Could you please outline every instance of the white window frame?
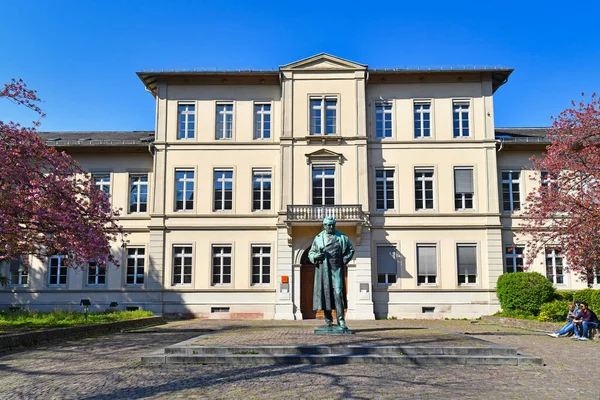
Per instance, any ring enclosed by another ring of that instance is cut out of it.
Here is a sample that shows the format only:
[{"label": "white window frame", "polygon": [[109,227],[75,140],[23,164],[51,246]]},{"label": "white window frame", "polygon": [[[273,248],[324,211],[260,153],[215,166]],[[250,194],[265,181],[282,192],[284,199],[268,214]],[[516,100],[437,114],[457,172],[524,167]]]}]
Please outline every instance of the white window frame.
[{"label": "white window frame", "polygon": [[[234,186],[234,172],[232,168],[217,168],[213,170],[213,211],[218,212],[229,212],[233,210],[234,198],[235,193]],[[225,185],[230,182],[231,184],[231,208],[226,208],[226,203],[225,194],[226,192]],[[220,199],[217,198],[217,190],[216,188],[217,182],[221,183],[222,187],[220,191]],[[226,175],[227,172],[231,172],[231,178],[227,178]],[[218,201],[220,203],[220,207],[215,207]],[[219,172],[221,175],[220,177],[216,177]]]},{"label": "white window frame", "polygon": [[[273,272],[272,265],[272,246],[267,244],[251,244],[251,286],[270,286],[272,281],[271,277]],[[258,267],[259,271],[258,275],[254,274],[254,267]],[[269,273],[266,275],[264,269],[267,265],[269,269]],[[260,249],[260,252],[255,254],[253,249]],[[258,259],[258,265],[255,265],[255,258]],[[258,276],[258,282],[255,282],[255,276]],[[268,259],[268,265],[265,264],[265,259]],[[266,276],[268,278],[268,282],[264,282]],[[263,251],[268,248],[268,253]]]},{"label": "white window frame", "polygon": [[[216,105],[216,123],[215,138],[218,140],[228,140],[233,138],[234,122],[234,106],[233,102],[218,102]],[[228,119],[230,123],[230,130],[227,129]],[[222,116],[223,120],[219,123],[219,116]],[[231,106],[231,110],[227,110],[227,106]],[[225,107],[222,109],[220,108]]]},{"label": "white window frame", "polygon": [[[394,125],[393,124],[393,102],[389,101],[377,101],[375,104],[375,135],[377,139],[388,139],[393,138]],[[378,130],[377,124],[380,119],[381,125],[381,130],[382,131]],[[385,127],[385,123],[388,122],[388,117],[390,125],[389,129]]]},{"label": "white window frame", "polygon": [[[176,168],[175,171],[175,189],[174,208],[176,212],[185,211],[191,211],[194,209],[195,199],[195,173],[194,169],[182,168]],[[182,195],[182,206],[180,209],[178,206],[178,202],[177,197],[178,193],[177,184],[181,182],[183,184]],[[187,195],[191,192],[192,198],[192,204],[190,208],[186,207],[189,200],[187,200]],[[183,176],[180,178],[177,177],[179,173],[183,173]],[[191,177],[188,175],[191,174]]]},{"label": "white window frame", "polygon": [[[503,255],[504,263],[504,273],[509,273],[525,271],[523,267],[525,263],[524,256],[525,249],[523,245],[517,245],[514,244],[510,245],[504,245],[504,257]],[[517,259],[523,260],[521,263],[521,271],[518,271]],[[511,264],[511,270],[509,271],[508,267],[508,263],[509,259]],[[520,252],[516,251],[520,248]]]},{"label": "white window frame", "polygon": [[[415,101],[413,104],[414,133],[413,137],[417,139],[428,138],[432,138],[432,122],[431,115],[432,117],[431,108],[432,106],[431,101]],[[426,128],[425,127],[425,115],[428,115],[429,121],[429,128]],[[426,129],[428,129],[428,135],[424,134]],[[423,108],[427,105],[428,109]]]},{"label": "white window frame", "polygon": [[[339,100],[337,95],[329,95],[315,96],[311,95],[309,98],[309,135],[314,136],[339,135],[339,117],[338,106]],[[335,110],[335,132],[327,134],[327,110]],[[320,124],[317,124],[313,119],[313,109],[319,112]],[[313,106],[313,101],[320,101],[320,105],[316,106]],[[327,103],[332,101],[335,101],[335,106]],[[320,129],[320,133],[316,133],[318,126]]]},{"label": "white window frame", "polygon": [[90,175],[95,186],[98,190],[102,191],[107,194],[110,194],[111,180],[111,176],[109,172],[95,172]]},{"label": "white window frame", "polygon": [[[125,286],[140,286],[144,285],[145,281],[146,257],[146,248],[143,246],[128,246],[127,249],[126,257]],[[128,283],[129,277],[132,276],[133,283]],[[128,273],[130,268],[133,268],[133,274]],[[133,265],[129,265],[129,260],[133,260]],[[144,254],[139,254],[141,249]],[[129,253],[131,250],[135,251],[131,254]],[[139,265],[140,259],[143,265]],[[139,282],[140,278],[141,274],[141,282]]]},{"label": "white window frame", "polygon": [[[63,255],[54,255],[48,258],[48,286],[53,287],[65,287],[68,283],[68,266],[63,265],[63,261],[66,257]],[[52,260],[57,260],[57,266],[56,283],[51,283],[51,266]],[[63,274],[65,278],[65,283],[60,283],[60,278]]]},{"label": "white window frame", "polygon": [[[257,168],[252,170],[252,211],[268,211],[272,209],[273,196],[272,185],[272,170],[268,168]],[[256,208],[254,203],[255,201],[254,196],[258,192],[259,196],[259,200],[260,207]],[[265,193],[269,192],[269,207],[265,207]],[[259,184],[259,188],[257,190],[254,186],[255,182]],[[269,183],[269,189],[265,189],[265,183]]]},{"label": "white window frame", "polygon": [[[472,131],[470,116],[470,100],[454,100],[452,105],[453,117],[453,138],[466,138],[471,137],[471,129]],[[459,124],[458,129],[454,126],[454,123],[457,119]],[[464,128],[463,123],[466,119],[467,124],[466,133]]]},{"label": "white window frame", "polygon": [[[478,251],[478,247],[476,243],[457,243],[456,246],[456,251],[457,273],[457,281],[459,286],[475,286],[479,284],[479,278]],[[465,274],[465,282],[460,283],[459,279],[460,275],[459,253],[458,249],[461,247],[470,247],[474,248],[475,258],[475,275],[474,273],[475,282],[469,282],[469,278],[473,275]]]},{"label": "white window frame", "polygon": [[[86,286],[97,287],[101,287],[106,286],[107,274],[107,266],[102,267],[98,267],[97,261],[90,261],[88,264]],[[102,275],[104,278],[104,283],[99,283],[100,278]],[[96,272],[95,274],[91,274],[93,268]]]},{"label": "white window frame", "polygon": [[[130,214],[144,214],[148,212],[149,204],[149,173],[129,173],[129,207],[128,209]],[[135,204],[135,211],[131,211],[132,202],[132,198],[131,194],[134,188],[136,188],[137,200],[134,204]],[[141,202],[140,197],[142,191],[141,189],[142,185],[146,187],[146,202]],[[146,183],[140,180],[134,181],[134,179],[140,179],[146,177]],[[142,211],[141,212],[142,204],[145,204],[146,210]]]},{"label": "white window frame", "polygon": [[[428,211],[435,210],[436,206],[435,201],[435,169],[431,167],[415,167],[414,170],[414,184],[415,206],[415,211]],[[428,199],[426,195],[427,194],[426,185],[430,182],[431,184],[431,201],[432,205],[429,209],[427,206],[427,201]],[[419,190],[423,192],[419,195],[416,183],[418,182],[422,182],[422,189]],[[420,196],[422,207],[421,208],[417,207],[417,200]],[[427,177],[424,175],[428,173],[431,172],[432,176],[431,177]]]},{"label": "white window frame", "polygon": [[[387,286],[394,285],[398,283],[398,267],[399,261],[397,257],[399,250],[397,245],[393,243],[382,243],[380,244],[376,244],[376,255],[375,255],[377,262],[376,277],[376,281],[378,286]],[[379,254],[379,248],[392,248],[395,254],[394,259],[396,263],[396,273],[390,273],[380,272],[381,267],[379,263],[380,259]],[[383,282],[380,282],[380,277],[384,277]]]},{"label": "white window frame", "polygon": [[[196,120],[195,115],[195,104],[191,103],[178,103],[178,117],[177,121],[178,125],[177,130],[177,140],[193,139],[195,136],[195,125]],[[185,129],[181,130],[181,126],[182,122],[184,124],[184,128]],[[193,117],[191,121],[189,120],[191,115]],[[183,111],[181,107],[185,107]]]},{"label": "white window frame", "polygon": [[[564,256],[561,251],[552,246],[547,246],[549,247],[545,247],[545,258],[546,276],[553,284],[558,285],[565,285],[565,269],[564,271],[565,265],[564,264],[565,260]],[[561,274],[557,274],[557,266],[562,270]],[[561,264],[562,265],[558,266],[557,259],[561,259]],[[551,268],[552,272],[551,276],[549,276],[548,271],[549,268]],[[558,282],[559,280],[559,276],[562,282]],[[550,266],[548,263],[550,260]]]},{"label": "white window frame", "polygon": [[[190,286],[193,284],[194,254],[193,244],[173,244],[172,249],[172,286]],[[185,274],[185,262],[189,259],[190,261],[190,274]],[[181,267],[180,274],[176,274],[176,267]],[[185,282],[186,275],[189,277],[190,282]],[[184,250],[180,251],[177,249],[183,249],[190,250],[190,253]]]},{"label": "white window frame", "polygon": [[[254,103],[254,140],[270,140],[272,136],[273,121],[272,114],[272,103],[258,103]],[[265,128],[266,121],[264,117],[268,115],[269,130]],[[269,110],[265,110],[265,106],[269,106]]]},{"label": "white window frame", "polygon": [[[231,286],[233,279],[233,244],[212,244],[211,249],[211,282],[212,286]],[[228,275],[224,273],[225,259],[229,258],[230,266],[229,282],[224,284],[224,277]],[[218,274],[215,274],[215,268],[214,259],[216,258],[220,260],[220,262],[218,266],[219,270]],[[220,252],[216,254],[216,248],[221,248]],[[218,281],[219,282],[215,281],[215,276],[218,276]],[[229,248],[229,252],[226,252],[225,248]]]},{"label": "white window frame", "polygon": [[[512,169],[508,170],[501,170],[501,181],[502,185],[501,189],[503,210],[512,212],[513,211],[520,209],[522,201],[521,200],[521,182],[522,170],[517,170]],[[509,209],[505,208],[504,194],[505,196],[504,185],[508,183],[509,205]],[[515,185],[517,190],[516,191],[519,194],[518,207],[515,207],[514,195],[515,191]],[[508,179],[504,179],[504,174],[508,172]],[[518,174],[518,178],[514,178],[513,174]]]},{"label": "white window frame", "polygon": [[[475,190],[475,184],[474,167],[454,167],[454,191],[454,207],[456,211],[475,210],[475,198],[474,194]],[[456,170],[471,170],[471,178],[472,192],[456,192]],[[471,207],[466,207],[469,193],[471,196],[470,200],[471,202]],[[460,200],[461,206],[457,208],[456,204],[457,200]],[[460,195],[460,199],[456,198]]]},{"label": "white window frame", "polygon": [[[336,172],[337,172],[335,164],[313,164],[311,170],[311,189],[310,193],[311,205],[320,206],[332,206],[336,204],[336,189],[337,185]],[[315,170],[319,170],[323,171],[326,169],[333,169],[333,175],[328,175],[323,172],[319,175],[316,176],[316,178],[320,178],[321,204],[314,204],[315,197],[314,196],[314,186]],[[324,182],[328,179],[333,179],[333,189],[334,193],[333,200],[333,204],[323,204],[326,198],[325,194],[327,188]]]},{"label": "white window frame", "polygon": [[[434,243],[417,243],[416,248],[417,282],[417,286],[437,286],[438,284],[439,269],[438,254],[438,245]],[[420,262],[419,257],[419,248],[435,248],[435,256],[436,270],[435,275],[427,274],[421,274]],[[425,277],[424,282],[419,282],[421,277],[421,276]],[[433,279],[430,278],[433,277]]]},{"label": "white window frame", "polygon": [[[24,264],[20,255],[18,257],[8,262],[9,268],[9,280],[10,278],[9,285],[12,286],[28,286],[29,282],[29,267]],[[17,262],[20,268],[16,271],[12,270],[12,262]]]},{"label": "white window frame", "polygon": [[[394,210],[396,205],[395,182],[395,168],[385,167],[380,168],[375,168],[375,180],[376,184],[375,189],[375,202],[376,210],[381,211]],[[393,195],[392,202],[392,207],[388,207],[388,196],[389,186],[391,186],[391,191]],[[380,200],[377,187],[377,183],[381,183],[383,187],[383,198]],[[383,201],[383,208],[378,207],[379,200]],[[383,171],[383,177],[378,177],[378,171]],[[387,172],[391,172],[391,176],[388,176]]]}]

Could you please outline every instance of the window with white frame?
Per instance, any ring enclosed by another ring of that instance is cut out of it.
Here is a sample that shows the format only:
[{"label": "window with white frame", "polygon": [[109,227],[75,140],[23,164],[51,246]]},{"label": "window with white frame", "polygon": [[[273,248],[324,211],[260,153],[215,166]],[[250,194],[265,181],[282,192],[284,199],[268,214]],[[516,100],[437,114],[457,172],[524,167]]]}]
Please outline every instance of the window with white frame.
[{"label": "window with white frame", "polygon": [[193,249],[191,245],[180,245],[173,247],[173,285],[189,285],[192,281],[192,257]]},{"label": "window with white frame", "polygon": [[518,272],[523,272],[523,260],[524,246],[511,245],[509,246],[505,246],[505,273]]},{"label": "window with white frame", "polygon": [[310,103],[310,135],[333,135],[337,134],[337,96],[311,96],[309,101]]},{"label": "window with white frame", "polygon": [[377,210],[387,210],[395,208],[394,193],[394,169],[384,168],[375,170],[376,178],[376,206]]},{"label": "window with white frame", "polygon": [[462,210],[473,209],[474,188],[473,179],[473,169],[470,167],[458,167],[454,169],[455,204],[455,210]]},{"label": "window with white frame", "polygon": [[521,172],[512,170],[505,170],[501,172],[502,182],[503,210],[506,211],[512,211],[520,209],[520,177]]},{"label": "window with white frame", "polygon": [[212,245],[212,285],[231,285],[232,260],[232,246],[228,245]]},{"label": "window with white frame", "polygon": [[130,177],[130,192],[129,213],[143,213],[147,212],[148,198],[148,174],[131,174]]},{"label": "window with white frame", "polygon": [[28,284],[28,268],[23,262],[21,256],[18,256],[11,260],[9,265],[10,273],[10,285],[17,286],[24,286]]},{"label": "window with white frame", "polygon": [[270,169],[253,169],[253,211],[263,211],[271,209],[271,184],[272,178]]},{"label": "window with white frame", "polygon": [[312,170],[312,205],[335,205],[335,167],[331,165],[313,165]]},{"label": "window with white frame", "polygon": [[194,206],[194,170],[189,170],[177,169],[175,172],[176,189],[175,194],[175,211],[186,211],[193,210]]},{"label": "window with white frame", "polygon": [[457,258],[458,280],[458,284],[460,285],[477,284],[477,268],[476,245],[472,244],[459,244],[457,247]]},{"label": "window with white frame", "polygon": [[380,139],[387,138],[391,138],[393,134],[392,121],[392,102],[376,102],[375,109],[376,111],[375,116],[376,138]]},{"label": "window with white frame", "polygon": [[453,101],[453,135],[455,138],[462,137],[470,137],[469,116],[469,101]]},{"label": "window with white frame", "polygon": [[434,192],[433,188],[434,184],[434,169],[419,168],[415,168],[415,210],[434,210]]},{"label": "window with white frame", "polygon": [[377,280],[378,284],[394,284],[397,280],[397,275],[398,259],[396,246],[392,245],[377,245]]},{"label": "window with white frame", "polygon": [[67,266],[63,265],[65,256],[61,255],[50,256],[48,263],[49,267],[49,272],[48,276],[49,278],[48,282],[49,286],[59,286],[67,284]]},{"label": "window with white frame", "polygon": [[110,174],[108,173],[93,173],[92,176],[92,180],[95,186],[98,190],[102,191],[107,194],[110,194]]},{"label": "window with white frame", "polygon": [[427,138],[431,137],[431,102],[415,102],[413,107],[414,109],[414,138]]},{"label": "window with white frame", "polygon": [[143,285],[145,276],[145,247],[127,247],[126,280],[126,285]]},{"label": "window with white frame", "polygon": [[179,123],[178,132],[178,139],[190,139],[194,138],[195,124],[195,105],[191,104],[178,104],[178,119]]},{"label": "window with white frame", "polygon": [[232,139],[233,123],[233,103],[217,103],[216,118],[216,139]]},{"label": "window with white frame", "polygon": [[554,284],[564,284],[563,258],[560,249],[555,248],[551,247],[546,247],[545,251],[546,255],[546,275],[549,280]]},{"label": "window with white frame", "polygon": [[106,284],[106,266],[98,266],[97,261],[91,261],[88,263],[87,280],[87,286],[102,286]]},{"label": "window with white frame", "polygon": [[271,135],[271,104],[258,103],[254,105],[254,118],[255,122],[254,135],[254,139],[270,139]]},{"label": "window with white frame", "polygon": [[270,285],[271,265],[271,246],[253,245],[252,248],[252,285]]},{"label": "window with white frame", "polygon": [[224,170],[214,170],[214,211],[223,211],[232,210],[233,198],[233,170],[228,169]]},{"label": "window with white frame", "polygon": [[431,285],[436,284],[437,276],[437,266],[436,245],[418,244],[417,247],[417,265],[418,285]]}]

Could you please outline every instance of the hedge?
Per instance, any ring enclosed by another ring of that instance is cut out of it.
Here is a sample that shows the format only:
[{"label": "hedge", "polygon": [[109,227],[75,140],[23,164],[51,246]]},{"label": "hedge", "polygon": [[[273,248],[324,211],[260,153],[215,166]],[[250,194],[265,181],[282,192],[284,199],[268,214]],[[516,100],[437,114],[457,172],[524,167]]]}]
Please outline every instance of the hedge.
[{"label": "hedge", "polygon": [[515,272],[513,273],[507,273],[500,276],[497,283],[497,295],[503,311],[520,313],[526,315],[538,315],[543,304],[551,302],[554,298],[555,294],[555,290],[551,282],[544,276],[536,272]]}]

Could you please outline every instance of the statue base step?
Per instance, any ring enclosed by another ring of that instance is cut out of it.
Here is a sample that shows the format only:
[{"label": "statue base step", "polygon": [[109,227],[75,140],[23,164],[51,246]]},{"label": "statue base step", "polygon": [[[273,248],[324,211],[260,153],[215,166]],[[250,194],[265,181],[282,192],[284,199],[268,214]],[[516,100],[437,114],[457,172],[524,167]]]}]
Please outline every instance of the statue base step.
[{"label": "statue base step", "polygon": [[329,326],[325,325],[320,327],[315,327],[314,332],[314,334],[323,335],[342,335],[355,334],[352,330],[348,328],[344,329],[337,325],[333,325]]}]

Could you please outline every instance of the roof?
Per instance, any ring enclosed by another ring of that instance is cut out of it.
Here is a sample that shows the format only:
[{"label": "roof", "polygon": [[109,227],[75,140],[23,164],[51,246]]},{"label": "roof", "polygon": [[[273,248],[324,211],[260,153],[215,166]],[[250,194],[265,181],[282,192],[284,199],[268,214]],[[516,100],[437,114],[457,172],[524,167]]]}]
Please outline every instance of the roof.
[{"label": "roof", "polygon": [[150,143],[154,141],[154,131],[70,131],[66,132],[37,132],[41,137],[46,140],[46,143],[51,146],[62,147],[86,147],[103,146],[136,147],[145,147]]},{"label": "roof", "polygon": [[507,142],[538,143],[549,143],[549,141],[546,137],[549,127],[531,127],[525,128],[495,128],[495,139]]}]

